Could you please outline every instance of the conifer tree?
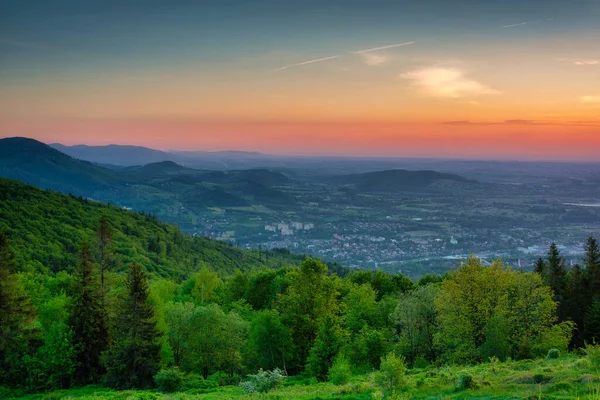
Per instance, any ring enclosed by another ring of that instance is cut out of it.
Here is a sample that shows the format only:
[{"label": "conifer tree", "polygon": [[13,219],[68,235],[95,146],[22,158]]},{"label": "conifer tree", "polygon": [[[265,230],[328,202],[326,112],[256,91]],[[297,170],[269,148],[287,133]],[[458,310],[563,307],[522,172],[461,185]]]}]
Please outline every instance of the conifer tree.
[{"label": "conifer tree", "polygon": [[554,291],[554,300],[558,302],[558,315],[560,321],[566,320],[567,316],[566,303],[566,295],[567,271],[564,259],[560,254],[558,247],[554,242],[550,246],[547,257],[548,266],[547,279],[547,285]]},{"label": "conifer tree", "polygon": [[108,332],[106,312],[102,302],[102,297],[95,273],[90,249],[87,242],[83,241],[81,245],[80,258],[76,278],[75,291],[70,323],[73,334],[74,345],[76,349],[75,354],[76,367],[74,375],[75,381],[80,384],[86,384],[96,382],[104,371],[101,362],[101,355],[108,347]]},{"label": "conifer tree", "polygon": [[134,262],[129,268],[127,279],[127,294],[119,314],[118,323],[118,331],[114,346],[107,355],[107,368],[106,383],[115,388],[124,389],[132,388],[143,389],[153,386],[153,378],[160,368],[160,355],[161,345],[159,341],[160,334],[157,329],[152,307],[148,300],[149,292],[146,274],[141,266]]},{"label": "conifer tree", "polygon": [[34,312],[28,298],[21,292],[14,270],[14,253],[10,250],[8,238],[5,232],[0,231],[0,383],[12,384],[14,379],[21,371],[23,364],[20,360],[27,348],[28,342],[34,332],[29,325],[34,317]]},{"label": "conifer tree", "polygon": [[536,261],[534,265],[534,272],[538,273],[544,280],[546,277],[546,264],[543,258],[539,257]]},{"label": "conifer tree", "polygon": [[589,283],[589,297],[590,299],[595,296],[600,296],[600,250],[597,242],[594,237],[590,236],[587,240],[585,247],[584,264],[588,277]]},{"label": "conifer tree", "polygon": [[105,273],[110,267],[112,252],[112,243],[113,237],[112,230],[107,220],[102,216],[100,219],[97,234],[99,250],[99,255],[100,275],[102,294],[102,299],[103,303],[106,292],[105,285]]},{"label": "conifer tree", "polygon": [[600,344],[600,301],[597,296],[593,301],[586,314],[585,319],[585,340],[590,343]]}]

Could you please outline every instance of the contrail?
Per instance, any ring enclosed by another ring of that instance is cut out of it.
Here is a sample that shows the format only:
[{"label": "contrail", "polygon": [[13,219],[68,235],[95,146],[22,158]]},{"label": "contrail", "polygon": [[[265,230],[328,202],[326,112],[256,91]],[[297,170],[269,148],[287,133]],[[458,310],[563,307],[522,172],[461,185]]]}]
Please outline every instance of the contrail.
[{"label": "contrail", "polygon": [[411,42],[406,42],[395,44],[389,45],[373,48],[356,51],[352,53],[359,54],[377,51],[392,48],[410,45],[411,45],[417,42],[414,41],[409,41]]},{"label": "contrail", "polygon": [[274,69],[271,71],[281,71],[287,69],[305,65],[309,64],[316,63],[333,59],[340,57],[339,55],[333,55],[335,56],[331,56],[312,60],[302,62]]},{"label": "contrail", "polygon": [[507,28],[521,26],[526,25],[530,22],[522,22],[517,24],[507,25],[503,26],[503,28]]}]

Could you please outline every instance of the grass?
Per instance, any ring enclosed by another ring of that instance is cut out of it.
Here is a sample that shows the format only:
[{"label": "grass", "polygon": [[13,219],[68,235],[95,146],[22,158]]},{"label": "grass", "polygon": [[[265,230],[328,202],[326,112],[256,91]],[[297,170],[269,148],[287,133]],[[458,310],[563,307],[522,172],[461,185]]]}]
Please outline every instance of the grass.
[{"label": "grass", "polygon": [[[388,394],[383,398],[396,400],[437,399],[447,400],[454,399],[485,399],[489,400],[512,399],[537,400],[548,399],[558,399],[600,400],[600,373],[587,358],[574,355],[567,355],[550,361],[546,359],[487,363],[471,366],[429,368],[409,370],[407,374],[407,387],[393,396]],[[200,390],[169,394],[165,394],[153,391],[115,391],[101,387],[93,386],[42,394],[28,395],[20,398],[27,400],[78,400],[178,400],[223,399],[281,399],[316,400],[320,399],[359,400],[371,400],[381,397],[381,393],[373,382],[373,374],[353,376],[351,382],[343,385],[335,385],[331,383],[317,383],[312,379],[297,377],[288,378],[283,387],[265,395],[246,395],[238,386],[227,386],[214,389]],[[461,390],[460,383],[466,375],[472,378],[471,388]],[[9,396],[0,390],[0,398]]]}]

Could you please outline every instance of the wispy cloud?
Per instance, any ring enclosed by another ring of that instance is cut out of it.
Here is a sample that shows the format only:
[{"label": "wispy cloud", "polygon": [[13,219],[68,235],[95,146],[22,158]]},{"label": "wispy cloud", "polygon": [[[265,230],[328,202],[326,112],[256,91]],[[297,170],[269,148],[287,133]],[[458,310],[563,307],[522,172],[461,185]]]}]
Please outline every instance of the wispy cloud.
[{"label": "wispy cloud", "polygon": [[333,55],[335,56],[330,56],[322,58],[305,61],[285,66],[274,69],[271,71],[280,71],[288,69],[306,65],[325,61],[335,59],[341,57],[338,55]]},{"label": "wispy cloud", "polygon": [[501,26],[504,28],[508,28],[521,26],[529,24],[531,22],[527,22],[525,21],[520,23],[508,25]]},{"label": "wispy cloud", "polygon": [[43,43],[36,43],[27,41],[15,40],[11,38],[0,37],[0,45],[7,45],[12,47],[16,47],[26,49],[40,50],[47,51],[62,51],[62,49],[58,47],[51,45]]},{"label": "wispy cloud", "polygon": [[465,76],[465,72],[458,69],[450,68],[430,67],[411,71],[400,75],[401,78],[410,80],[426,94],[438,97],[455,98],[495,94],[499,94],[500,92]]},{"label": "wispy cloud", "polygon": [[574,59],[573,64],[580,66],[596,65],[600,65],[600,60],[589,59],[587,60],[575,60]]},{"label": "wispy cloud", "polygon": [[372,66],[379,66],[384,64],[388,62],[389,61],[389,57],[385,55],[369,53],[359,53],[359,55],[363,58],[363,62],[367,65]]},{"label": "wispy cloud", "polygon": [[525,125],[532,126],[530,125],[558,126],[556,125],[565,126],[578,126],[582,127],[589,126],[599,126],[600,122],[596,121],[569,121],[565,122],[551,121],[541,121],[521,119],[511,119],[502,121],[474,122],[467,120],[446,121],[441,123],[443,125],[466,126],[478,126],[501,125],[508,125],[521,126]]},{"label": "wispy cloud", "polygon": [[379,66],[384,64],[389,61],[390,57],[385,55],[379,54],[373,54],[379,51],[384,50],[411,45],[416,43],[414,40],[409,42],[405,42],[394,44],[377,47],[355,51],[353,53],[361,56],[365,64],[371,66]]},{"label": "wispy cloud", "polygon": [[593,95],[591,96],[582,96],[580,99],[581,102],[586,103],[600,103],[600,95]]},{"label": "wispy cloud", "polygon": [[362,50],[354,51],[353,53],[357,54],[368,53],[383,50],[399,47],[411,45],[417,43],[414,41],[408,41],[410,42],[406,42],[394,44],[383,46],[372,48]]}]

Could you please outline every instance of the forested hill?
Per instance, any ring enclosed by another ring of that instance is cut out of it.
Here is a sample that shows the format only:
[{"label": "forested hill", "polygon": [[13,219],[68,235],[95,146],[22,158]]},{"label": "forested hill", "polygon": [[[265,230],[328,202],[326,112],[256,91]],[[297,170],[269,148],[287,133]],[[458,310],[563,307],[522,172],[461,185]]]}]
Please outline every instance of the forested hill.
[{"label": "forested hill", "polygon": [[104,216],[112,229],[114,237],[115,269],[124,269],[133,261],[139,262],[151,273],[164,277],[181,278],[205,265],[224,275],[237,269],[246,270],[259,267],[277,267],[300,264],[304,256],[293,255],[286,250],[262,251],[256,250],[248,251],[214,240],[202,237],[192,237],[181,233],[177,227],[162,223],[152,216],[132,212],[113,206],[37,188],[17,181],[0,178],[0,228],[7,232],[16,255],[17,269],[49,270],[54,272],[62,270],[72,271],[77,262],[80,244],[83,239],[89,240],[93,247],[100,218]]}]

